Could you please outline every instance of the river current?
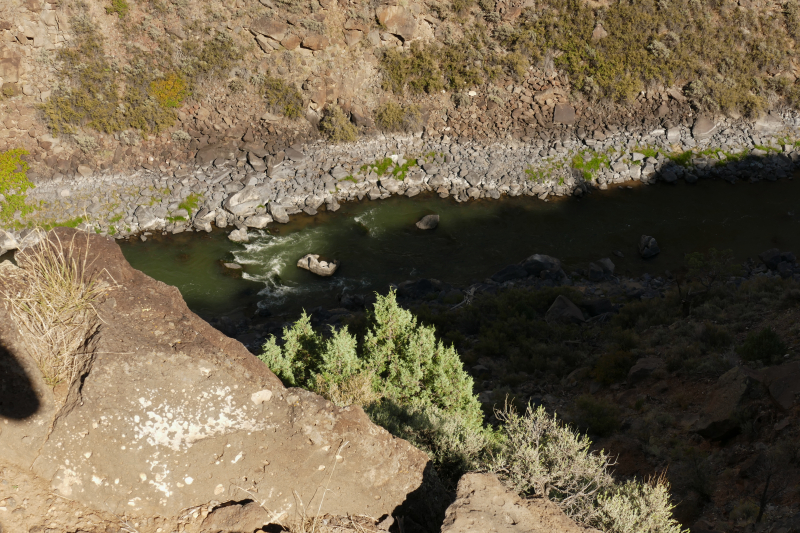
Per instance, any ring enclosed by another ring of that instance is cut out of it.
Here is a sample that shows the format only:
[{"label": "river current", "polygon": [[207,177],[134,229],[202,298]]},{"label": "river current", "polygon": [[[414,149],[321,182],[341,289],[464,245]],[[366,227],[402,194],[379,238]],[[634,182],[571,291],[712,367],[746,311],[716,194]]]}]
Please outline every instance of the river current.
[{"label": "river current", "polygon": [[[207,318],[220,314],[237,313],[252,314],[258,304],[278,315],[294,316],[302,309],[337,306],[336,296],[344,291],[359,293],[388,290],[389,284],[420,278],[434,278],[460,287],[482,280],[503,267],[539,252],[561,258],[567,272],[585,268],[590,261],[609,256],[616,265],[618,274],[635,276],[647,272],[654,274],[683,265],[685,253],[715,248],[732,250],[737,259],[743,260],[773,247],[800,253],[800,179],[730,184],[717,181],[702,181],[694,185],[639,185],[596,191],[583,198],[564,198],[545,202],[529,196],[459,203],[434,196],[394,197],[384,200],[346,203],[335,213],[321,211],[316,216],[294,215],[288,225],[273,224],[264,231],[252,231],[249,245],[229,242],[226,230],[150,237],[145,243],[137,238],[120,244],[127,259],[136,268],[161,281],[178,287],[192,310]],[[340,260],[341,266],[333,278],[321,278],[295,266],[298,259],[307,253],[318,253],[324,258]],[[639,257],[636,247],[642,233],[656,237],[663,252],[647,262]],[[441,225],[434,231],[419,231],[414,224],[420,217],[438,212]],[[238,271],[227,268],[223,263],[239,263],[243,268]]]}]

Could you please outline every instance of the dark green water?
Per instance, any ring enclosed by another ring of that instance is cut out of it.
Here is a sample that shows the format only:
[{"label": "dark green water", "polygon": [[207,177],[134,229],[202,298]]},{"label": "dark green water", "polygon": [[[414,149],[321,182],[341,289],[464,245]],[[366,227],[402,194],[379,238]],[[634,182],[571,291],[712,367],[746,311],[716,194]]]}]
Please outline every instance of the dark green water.
[{"label": "dark green water", "polygon": [[[771,246],[800,253],[800,179],[771,182],[729,184],[703,181],[695,185],[660,185],[598,191],[582,199],[570,198],[547,202],[528,197],[461,203],[436,197],[394,197],[387,200],[343,204],[339,212],[294,216],[288,225],[276,225],[246,246],[229,242],[225,231],[180,234],[122,243],[123,252],[132,265],[153,277],[179,288],[191,309],[205,317],[238,311],[252,314],[255,302],[262,299],[274,314],[291,314],[318,306],[336,307],[336,295],[344,290],[363,293],[386,289],[389,283],[418,278],[435,278],[458,286],[485,279],[500,268],[538,252],[560,257],[568,273],[602,257],[611,257],[621,274],[659,273],[682,265],[685,252],[731,248],[738,259],[753,257]],[[297,260],[308,252],[341,261],[340,270],[331,278],[320,278],[296,267]],[[641,234],[655,235],[663,253],[648,262],[639,258],[635,247]],[[413,223],[429,212],[441,215],[440,227],[431,232],[419,231]],[[222,267],[222,261],[236,261],[244,266],[242,277]],[[624,259],[612,255],[612,250],[624,252]]]}]

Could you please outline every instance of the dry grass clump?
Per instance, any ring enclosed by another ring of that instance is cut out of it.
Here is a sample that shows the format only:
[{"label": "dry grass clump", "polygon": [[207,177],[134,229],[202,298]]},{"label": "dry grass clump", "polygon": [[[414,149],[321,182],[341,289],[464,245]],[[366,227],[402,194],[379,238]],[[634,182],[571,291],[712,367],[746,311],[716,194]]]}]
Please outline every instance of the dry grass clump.
[{"label": "dry grass clump", "polygon": [[326,515],[322,517],[310,518],[289,526],[287,530],[292,533],[347,533],[351,532],[366,533],[378,533],[382,531],[377,528],[378,521],[374,518],[362,515],[334,516]]},{"label": "dry grass clump", "polygon": [[85,349],[86,342],[95,332],[99,324],[99,317],[93,304],[104,288],[94,274],[87,275],[88,245],[82,252],[76,249],[75,236],[67,243],[62,243],[57,234],[52,233],[50,239],[42,230],[38,230],[42,237],[40,244],[17,253],[16,258],[19,268],[14,270],[13,280],[3,286],[3,299],[29,353],[36,362],[47,384],[53,386],[63,382],[71,383],[83,365],[88,355]]}]

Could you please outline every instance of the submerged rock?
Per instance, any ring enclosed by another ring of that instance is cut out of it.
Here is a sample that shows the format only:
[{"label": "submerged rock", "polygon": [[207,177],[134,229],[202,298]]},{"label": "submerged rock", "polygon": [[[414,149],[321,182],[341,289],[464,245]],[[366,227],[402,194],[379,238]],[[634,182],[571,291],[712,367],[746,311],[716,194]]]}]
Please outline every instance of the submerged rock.
[{"label": "submerged rock", "polygon": [[245,243],[249,242],[249,237],[247,233],[247,228],[239,228],[241,229],[236,229],[231,232],[228,236],[229,240],[239,243]]},{"label": "submerged rock", "polygon": [[416,223],[416,227],[422,230],[430,230],[434,229],[438,227],[439,221],[439,214],[431,214],[423,217]]},{"label": "submerged rock", "polygon": [[327,262],[325,261],[319,261],[319,254],[307,254],[298,261],[297,266],[300,268],[308,270],[313,273],[323,277],[327,277],[333,275],[338,268],[339,264],[338,261]]},{"label": "submerged rock", "polygon": [[640,239],[638,248],[641,257],[645,259],[651,258],[660,253],[660,249],[656,240],[653,236],[642,235]]}]

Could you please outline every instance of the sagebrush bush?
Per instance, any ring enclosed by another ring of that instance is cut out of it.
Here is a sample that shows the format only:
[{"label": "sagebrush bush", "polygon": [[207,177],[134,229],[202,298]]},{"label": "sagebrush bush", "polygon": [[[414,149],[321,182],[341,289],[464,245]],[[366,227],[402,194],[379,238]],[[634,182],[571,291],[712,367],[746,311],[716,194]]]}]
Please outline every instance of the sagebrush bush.
[{"label": "sagebrush bush", "polygon": [[292,119],[299,118],[302,114],[304,108],[302,96],[298,90],[293,86],[278,78],[268,76],[261,81],[261,87],[267,107],[271,112],[277,113]]},{"label": "sagebrush bush", "polygon": [[394,102],[389,101],[375,109],[375,124],[383,131],[389,132],[408,131],[412,131],[419,128],[421,119],[419,106],[411,105],[402,106]]},{"label": "sagebrush bush", "polygon": [[589,523],[595,518],[597,511],[593,505],[598,494],[613,487],[613,479],[608,470],[612,463],[605,453],[591,453],[590,448],[591,443],[588,438],[575,432],[552,416],[540,406],[535,409],[529,407],[524,416],[512,411],[503,411],[495,414],[502,423],[500,445],[488,464],[489,470],[497,474],[500,479],[523,495],[545,497],[553,501],[570,517],[580,522]]},{"label": "sagebrush bush", "polygon": [[659,478],[645,483],[629,481],[604,492],[597,498],[597,513],[592,523],[607,533],[683,533],[684,531],[672,517],[672,511],[674,507],[670,500],[669,486],[665,479]]},{"label": "sagebrush bush", "polygon": [[354,142],[358,137],[357,128],[350,121],[343,111],[338,105],[332,104],[327,107],[323,118],[320,122],[320,131],[326,136],[329,141],[337,143],[340,142]]},{"label": "sagebrush bush", "polygon": [[744,343],[737,351],[743,359],[747,361],[759,361],[765,364],[779,362],[783,355],[787,353],[788,347],[781,337],[771,327],[767,327],[758,332],[751,332],[746,338]]}]

